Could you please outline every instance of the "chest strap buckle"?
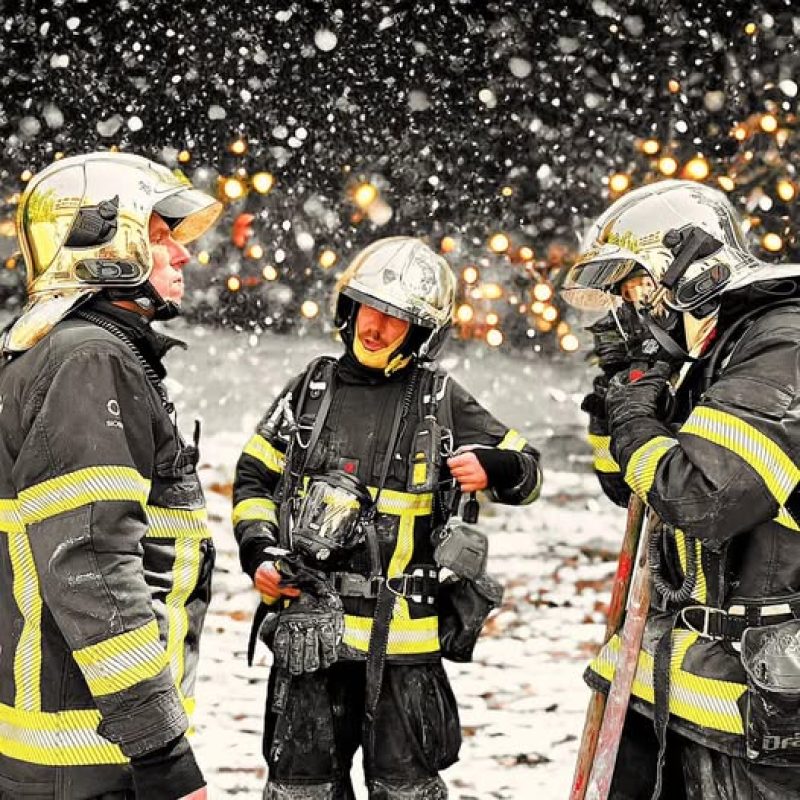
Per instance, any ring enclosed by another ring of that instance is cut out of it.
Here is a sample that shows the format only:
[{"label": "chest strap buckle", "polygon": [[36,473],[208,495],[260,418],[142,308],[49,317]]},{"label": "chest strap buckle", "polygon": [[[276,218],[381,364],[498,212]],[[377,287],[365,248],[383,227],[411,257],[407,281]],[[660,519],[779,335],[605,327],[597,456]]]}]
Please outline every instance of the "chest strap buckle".
[{"label": "chest strap buckle", "polygon": [[680,622],[688,629],[707,639],[720,640],[727,638],[725,632],[728,612],[723,609],[700,605],[686,606],[679,613]]}]

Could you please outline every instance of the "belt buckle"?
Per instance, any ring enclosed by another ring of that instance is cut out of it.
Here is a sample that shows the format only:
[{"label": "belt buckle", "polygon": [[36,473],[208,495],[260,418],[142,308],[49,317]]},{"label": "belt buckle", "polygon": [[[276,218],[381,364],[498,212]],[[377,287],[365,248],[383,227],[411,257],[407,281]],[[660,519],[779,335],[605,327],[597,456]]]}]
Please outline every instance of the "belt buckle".
[{"label": "belt buckle", "polygon": [[[393,576],[386,579],[386,586],[391,592],[399,597],[407,597],[409,592],[409,580],[412,576],[406,573],[397,576]],[[393,588],[392,581],[401,580],[401,588],[397,589]]]},{"label": "belt buckle", "polygon": [[[719,608],[699,605],[694,605],[685,607],[681,610],[679,616],[685,627],[703,637],[711,640],[718,641],[724,639],[723,634],[712,634],[710,631],[711,620],[712,614],[716,614],[726,618],[729,616],[727,611]],[[686,611],[700,611],[703,615],[703,622],[702,629],[699,629],[689,622],[686,616]]]}]

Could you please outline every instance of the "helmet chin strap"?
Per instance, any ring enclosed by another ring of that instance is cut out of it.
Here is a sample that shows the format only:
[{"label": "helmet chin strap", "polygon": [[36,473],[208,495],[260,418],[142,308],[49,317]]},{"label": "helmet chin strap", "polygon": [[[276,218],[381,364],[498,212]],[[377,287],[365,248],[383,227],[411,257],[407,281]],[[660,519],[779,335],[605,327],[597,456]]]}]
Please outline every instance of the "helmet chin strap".
[{"label": "helmet chin strap", "polygon": [[128,289],[108,289],[108,297],[113,300],[126,300],[134,302],[141,310],[143,314],[150,316],[155,320],[164,321],[175,318],[182,313],[180,306],[172,301],[164,300],[148,280],[144,284]]}]

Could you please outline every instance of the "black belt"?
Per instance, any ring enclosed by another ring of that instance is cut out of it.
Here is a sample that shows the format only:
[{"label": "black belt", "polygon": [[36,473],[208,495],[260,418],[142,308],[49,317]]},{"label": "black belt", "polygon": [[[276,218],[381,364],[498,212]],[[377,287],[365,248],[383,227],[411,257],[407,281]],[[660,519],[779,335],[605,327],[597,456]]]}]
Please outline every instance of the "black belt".
[{"label": "black belt", "polygon": [[684,607],[678,614],[676,626],[696,632],[705,639],[735,642],[740,640],[745,629],[751,627],[761,627],[800,618],[800,603],[794,600],[790,602],[756,605],[733,604],[727,609],[697,605]]},{"label": "black belt", "polygon": [[432,568],[419,568],[414,573],[395,576],[388,579],[382,576],[364,576],[356,573],[342,572],[335,572],[330,575],[335,590],[341,597],[348,597],[377,598],[383,584],[394,594],[409,599],[430,604],[435,602],[439,590],[438,569]]}]

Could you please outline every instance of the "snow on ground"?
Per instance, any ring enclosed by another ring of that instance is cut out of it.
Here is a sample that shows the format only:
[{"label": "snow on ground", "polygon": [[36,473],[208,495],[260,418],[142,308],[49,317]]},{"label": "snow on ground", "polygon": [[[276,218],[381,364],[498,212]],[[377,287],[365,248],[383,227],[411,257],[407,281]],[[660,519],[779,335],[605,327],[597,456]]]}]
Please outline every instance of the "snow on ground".
[{"label": "snow on ground", "polygon": [[[480,641],[472,665],[446,663],[460,707],[464,740],[460,761],[444,774],[454,800],[537,797],[546,800],[567,797],[588,695],[580,675],[602,637],[604,615],[625,515],[602,498],[589,468],[577,400],[588,384],[588,370],[578,358],[560,364],[466,348],[447,358],[445,366],[502,420],[518,429],[543,451],[546,475],[543,497],[529,508],[511,508],[483,503],[480,520],[491,542],[490,570],[506,584],[505,600]],[[188,432],[194,415],[204,422],[201,477],[208,492],[209,514],[219,552],[213,599],[202,644],[197,699],[195,748],[214,797],[258,798],[265,779],[260,737],[270,654],[261,648],[251,669],[244,660],[250,618],[257,601],[247,579],[240,573],[231,529],[228,490],[237,456],[270,399],[310,358],[322,352],[336,353],[339,346],[327,340],[264,336],[257,342],[242,334],[174,326],[170,332],[191,341],[190,351],[170,356],[170,389],[176,400],[183,429]],[[356,777],[358,797],[367,796]]]}]

